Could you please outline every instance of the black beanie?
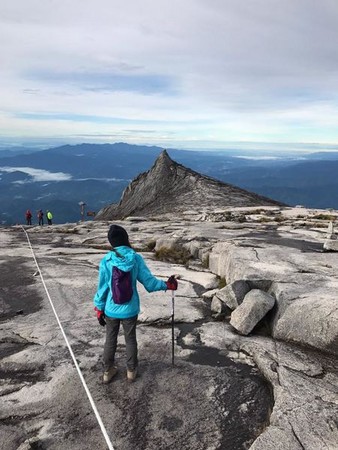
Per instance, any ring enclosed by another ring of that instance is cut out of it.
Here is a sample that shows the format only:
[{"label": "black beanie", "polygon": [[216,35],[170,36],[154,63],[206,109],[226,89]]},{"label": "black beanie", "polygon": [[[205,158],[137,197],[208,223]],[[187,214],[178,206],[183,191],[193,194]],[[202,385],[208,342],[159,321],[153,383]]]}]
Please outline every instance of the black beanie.
[{"label": "black beanie", "polygon": [[127,231],[122,227],[118,225],[111,225],[109,230],[108,233],[108,239],[112,247],[126,246],[131,247]]}]

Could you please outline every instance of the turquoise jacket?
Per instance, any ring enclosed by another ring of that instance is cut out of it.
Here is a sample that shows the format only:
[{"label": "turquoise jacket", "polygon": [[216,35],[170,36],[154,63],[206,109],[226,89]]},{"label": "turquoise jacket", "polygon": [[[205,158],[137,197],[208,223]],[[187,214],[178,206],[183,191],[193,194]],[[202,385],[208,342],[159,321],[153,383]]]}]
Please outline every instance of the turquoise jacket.
[{"label": "turquoise jacket", "polygon": [[[140,310],[140,301],[136,286],[137,281],[141,282],[148,292],[158,291],[167,289],[166,283],[162,280],[158,279],[152,275],[149,269],[141,256],[129,247],[125,246],[115,247],[120,257],[113,251],[107,253],[100,262],[98,288],[93,300],[95,305],[99,310],[104,311],[105,315],[112,318],[124,319],[133,317],[139,314]],[[111,281],[113,268],[115,266],[126,272],[131,271],[133,294],[131,299],[128,303],[120,304],[115,304],[112,297]]]}]

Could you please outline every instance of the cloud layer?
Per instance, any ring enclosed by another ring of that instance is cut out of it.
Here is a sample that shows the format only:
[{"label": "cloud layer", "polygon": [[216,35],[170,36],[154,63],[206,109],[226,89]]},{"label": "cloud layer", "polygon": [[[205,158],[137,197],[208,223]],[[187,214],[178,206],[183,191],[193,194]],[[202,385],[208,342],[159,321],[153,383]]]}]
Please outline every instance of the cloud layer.
[{"label": "cloud layer", "polygon": [[0,129],[2,137],[31,138],[61,137],[79,141],[88,140],[141,142],[184,147],[221,146],[230,141],[307,142],[338,143],[338,4],[336,0],[253,0],[249,1],[227,0],[166,0],[120,1],[112,0],[44,0],[13,0],[0,5],[0,53],[2,64],[0,91],[1,98]]},{"label": "cloud layer", "polygon": [[[67,181],[72,179],[72,176],[69,174],[61,172],[52,172],[45,170],[41,169],[37,169],[29,167],[0,167],[0,175],[2,171],[3,172],[11,173],[16,172],[22,172],[27,174],[31,177],[30,181],[34,182],[53,181]],[[25,183],[28,181],[16,181],[16,183]]]}]

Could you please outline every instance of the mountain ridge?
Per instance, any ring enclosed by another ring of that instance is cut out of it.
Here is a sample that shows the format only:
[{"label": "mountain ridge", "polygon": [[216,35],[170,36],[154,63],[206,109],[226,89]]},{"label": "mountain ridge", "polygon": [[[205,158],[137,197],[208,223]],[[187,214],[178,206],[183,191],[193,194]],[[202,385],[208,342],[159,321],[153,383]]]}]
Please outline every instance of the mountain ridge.
[{"label": "mountain ridge", "polygon": [[97,220],[111,220],[122,219],[131,215],[166,214],[168,210],[181,211],[198,208],[209,207],[244,206],[282,206],[282,203],[272,199],[258,195],[243,189],[202,174],[173,161],[165,149],[156,160],[151,169],[138,175],[125,189],[118,204],[112,204],[101,210],[97,216]]},{"label": "mountain ridge", "polygon": [[[57,223],[74,222],[81,218],[78,203],[84,200],[88,210],[97,212],[106,205],[120,200],[123,191],[131,180],[151,167],[163,148],[154,146],[140,146],[123,143],[107,144],[85,144],[66,145],[15,156],[5,156],[0,151],[0,223],[4,225],[24,222],[24,212],[29,208],[33,211],[49,209],[53,211]],[[302,205],[313,208],[338,208],[338,199],[334,194],[338,188],[337,174],[338,160],[326,161],[324,157],[315,161],[304,154],[304,160],[297,159],[297,155],[293,155],[294,159],[286,158],[278,158],[274,160],[238,158],[225,151],[197,151],[170,149],[170,155],[175,161],[202,174],[239,187],[245,190],[291,205]],[[19,168],[32,168],[50,172],[51,176],[41,181]],[[67,175],[61,181],[58,172]],[[6,172],[5,168],[10,168],[11,172]]]}]

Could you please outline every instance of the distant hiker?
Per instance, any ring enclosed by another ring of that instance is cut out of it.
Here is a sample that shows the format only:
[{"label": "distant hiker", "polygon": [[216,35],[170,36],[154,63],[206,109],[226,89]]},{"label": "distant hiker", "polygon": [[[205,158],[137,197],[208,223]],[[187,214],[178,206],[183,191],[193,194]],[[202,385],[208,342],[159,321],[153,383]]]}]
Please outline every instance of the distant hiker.
[{"label": "distant hiker", "polygon": [[48,209],[46,212],[47,221],[48,225],[52,225],[52,220],[53,216],[51,212]]},{"label": "distant hiker", "polygon": [[119,225],[111,225],[108,234],[108,239],[112,247],[111,251],[106,254],[100,262],[98,288],[94,298],[95,309],[100,326],[106,326],[106,338],[103,356],[104,366],[103,383],[108,384],[117,372],[117,367],[114,365],[118,334],[121,322],[123,327],[126,347],[127,380],[131,382],[136,380],[138,363],[138,354],[136,334],[136,327],[140,306],[140,301],[136,286],[137,281],[141,282],[148,292],[171,289],[176,291],[177,285],[176,277],[171,277],[165,282],[153,276],[142,257],[131,248],[127,231]]},{"label": "distant hiker", "polygon": [[26,224],[28,225],[32,225],[32,220],[31,222],[32,216],[32,214],[30,210],[28,208],[25,214],[26,220]]},{"label": "distant hiker", "polygon": [[44,225],[44,220],[43,218],[44,214],[42,210],[40,209],[37,214],[38,222],[39,225],[42,226]]}]

